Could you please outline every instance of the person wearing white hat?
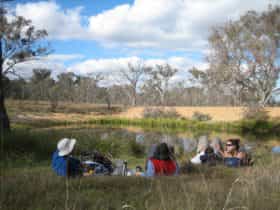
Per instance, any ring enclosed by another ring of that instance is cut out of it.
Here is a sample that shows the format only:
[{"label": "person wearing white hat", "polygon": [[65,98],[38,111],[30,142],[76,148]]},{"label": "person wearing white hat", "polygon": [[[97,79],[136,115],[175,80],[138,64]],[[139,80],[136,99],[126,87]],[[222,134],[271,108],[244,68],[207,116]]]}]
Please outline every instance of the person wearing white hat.
[{"label": "person wearing white hat", "polygon": [[83,174],[82,165],[80,161],[80,160],[70,156],[73,150],[77,140],[73,139],[63,138],[58,142],[57,146],[57,150],[53,153],[52,160],[52,167],[56,174],[60,176],[71,177],[81,176]]}]

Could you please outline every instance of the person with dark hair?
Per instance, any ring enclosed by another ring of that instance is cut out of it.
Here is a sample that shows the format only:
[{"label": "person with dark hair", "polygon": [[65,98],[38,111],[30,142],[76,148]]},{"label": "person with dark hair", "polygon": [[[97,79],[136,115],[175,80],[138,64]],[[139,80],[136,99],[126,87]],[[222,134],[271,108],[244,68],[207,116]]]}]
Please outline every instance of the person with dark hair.
[{"label": "person with dark hair", "polygon": [[217,136],[216,138],[214,138],[209,146],[205,149],[204,154],[200,156],[200,161],[201,159],[202,164],[207,164],[211,166],[213,166],[217,164],[222,162],[223,158],[223,149],[221,141]]},{"label": "person with dark hair", "polygon": [[176,162],[171,156],[169,148],[167,144],[166,143],[162,143],[157,146],[153,157],[152,157],[148,160],[147,167],[146,176],[150,177],[155,176],[161,176],[165,175],[168,176],[177,175],[178,173],[178,168]]},{"label": "person with dark hair", "polygon": [[224,161],[225,165],[231,167],[237,167],[242,166],[246,158],[246,154],[243,152],[239,151],[240,147],[240,140],[238,139],[228,139],[226,143],[226,147],[224,153],[223,152]]}]

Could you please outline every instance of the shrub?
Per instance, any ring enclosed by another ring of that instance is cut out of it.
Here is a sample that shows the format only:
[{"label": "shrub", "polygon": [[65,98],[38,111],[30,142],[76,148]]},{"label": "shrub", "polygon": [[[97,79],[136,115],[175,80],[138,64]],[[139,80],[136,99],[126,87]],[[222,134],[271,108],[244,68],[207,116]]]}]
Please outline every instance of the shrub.
[{"label": "shrub", "polygon": [[178,113],[177,113],[175,109],[170,109],[172,108],[167,109],[161,108],[152,108],[148,107],[144,109],[144,115],[143,113],[144,118],[178,118],[180,117]]},{"label": "shrub", "polygon": [[268,112],[262,107],[258,106],[249,106],[248,108],[247,106],[243,112],[243,119],[246,120],[250,120],[263,121],[267,121],[269,118]]},{"label": "shrub", "polygon": [[139,158],[139,157],[143,157],[145,153],[145,146],[136,142],[135,140],[131,140],[129,143],[130,151],[131,155],[132,155]]},{"label": "shrub", "polygon": [[194,112],[194,113],[192,117],[193,120],[202,121],[208,121],[212,119],[212,117],[210,115],[199,112]]}]

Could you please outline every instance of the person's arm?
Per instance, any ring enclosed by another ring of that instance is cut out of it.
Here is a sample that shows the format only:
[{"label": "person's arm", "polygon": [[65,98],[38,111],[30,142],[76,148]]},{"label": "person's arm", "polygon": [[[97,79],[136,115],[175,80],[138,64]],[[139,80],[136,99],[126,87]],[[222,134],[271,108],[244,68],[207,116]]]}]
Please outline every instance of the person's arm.
[{"label": "person's arm", "polygon": [[237,157],[242,160],[244,160],[246,157],[246,153],[244,152],[238,152]]},{"label": "person's arm", "polygon": [[201,155],[203,155],[203,153],[200,153],[196,154],[191,160],[190,159],[191,163],[196,164],[201,164],[202,162],[200,158]]},{"label": "person's arm", "polygon": [[177,161],[175,161],[176,166],[176,170],[174,175],[177,175],[175,176],[179,175],[180,171],[179,172],[180,167],[179,169],[179,163],[178,165]]},{"label": "person's arm", "polygon": [[237,158],[241,159],[240,160],[240,162],[241,166],[248,165],[248,163],[247,154],[244,152],[240,152],[237,154]]},{"label": "person's arm", "polygon": [[147,170],[145,175],[148,177],[152,177],[155,176],[155,170],[153,164],[151,160],[148,160],[147,165]]}]

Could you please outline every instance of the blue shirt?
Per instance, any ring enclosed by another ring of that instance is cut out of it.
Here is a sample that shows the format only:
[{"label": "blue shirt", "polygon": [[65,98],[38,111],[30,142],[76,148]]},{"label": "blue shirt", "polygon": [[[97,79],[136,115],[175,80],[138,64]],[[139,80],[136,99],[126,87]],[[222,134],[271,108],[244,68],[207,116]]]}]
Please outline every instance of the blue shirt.
[{"label": "blue shirt", "polygon": [[224,158],[224,162],[226,166],[233,167],[239,167],[241,164],[241,160],[239,158],[235,157],[226,157],[228,158]]},{"label": "blue shirt", "polygon": [[67,156],[60,156],[58,155],[58,151],[56,151],[53,153],[52,160],[52,168],[58,176],[65,176],[63,177],[70,176],[77,176],[82,174],[82,169],[81,164],[79,160],[75,158]]}]

